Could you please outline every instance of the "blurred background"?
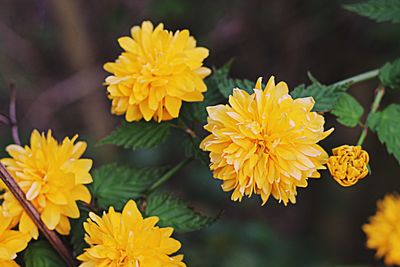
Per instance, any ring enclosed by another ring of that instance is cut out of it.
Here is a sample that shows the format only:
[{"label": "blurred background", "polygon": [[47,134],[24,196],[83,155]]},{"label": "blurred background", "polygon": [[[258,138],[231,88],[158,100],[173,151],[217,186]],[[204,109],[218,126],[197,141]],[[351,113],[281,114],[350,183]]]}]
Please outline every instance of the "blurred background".
[{"label": "blurred background", "polygon": [[[68,0],[0,0],[0,112],[7,113],[10,82],[14,83],[18,91],[18,111],[20,130],[23,143],[27,143],[30,132],[35,128],[41,130],[52,129],[58,139],[77,133],[89,143],[88,156],[94,158],[97,166],[107,162],[119,161],[134,166],[172,165],[182,158],[181,133],[176,132],[170,141],[158,148],[149,151],[129,152],[109,146],[95,147],[96,142],[114,129],[122,119],[111,115],[103,81],[106,74],[101,67],[105,62],[114,60],[121,51],[116,38],[128,34],[131,27],[147,19],[156,23],[163,22],[166,28],[172,30],[188,28],[201,46],[209,47],[210,56],[204,63],[208,66],[220,66],[230,59],[235,58],[232,68],[232,77],[255,80],[259,76],[266,78],[273,74],[277,80],[285,80],[292,88],[301,83],[307,83],[307,71],[311,71],[321,82],[329,84],[378,67],[400,55],[400,31],[398,26],[387,23],[379,24],[346,11],[340,6],[350,1],[290,0],[237,0],[223,1],[153,0],[87,1]],[[382,266],[381,262],[374,259],[374,252],[365,248],[365,236],[360,228],[375,211],[375,201],[400,188],[399,167],[394,158],[388,155],[373,133],[369,133],[365,145],[371,156],[372,175],[350,188],[342,188],[325,173],[322,179],[311,180],[307,188],[298,190],[297,204],[285,207],[272,199],[263,207],[257,196],[237,204],[230,201],[230,194],[222,192],[219,181],[213,180],[207,167],[195,162],[190,164],[165,186],[207,214],[215,215],[222,211],[221,219],[212,226],[200,232],[176,235],[183,243],[182,251],[188,266],[354,266]],[[322,144],[328,149],[346,143],[355,144],[361,129],[349,129],[338,125],[333,117],[327,117],[327,127],[335,126],[336,132]],[[368,110],[373,98],[376,80],[353,87],[350,91]],[[0,156],[5,156],[4,147],[12,142],[8,128],[0,126]],[[395,103],[400,99],[389,91],[385,97]]]}]

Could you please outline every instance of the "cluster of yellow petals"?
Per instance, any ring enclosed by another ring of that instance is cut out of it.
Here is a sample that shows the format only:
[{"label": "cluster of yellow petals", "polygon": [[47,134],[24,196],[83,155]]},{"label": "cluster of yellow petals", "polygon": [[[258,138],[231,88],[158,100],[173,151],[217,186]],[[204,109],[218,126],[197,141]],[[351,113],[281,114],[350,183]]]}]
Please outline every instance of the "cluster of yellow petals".
[{"label": "cluster of yellow petals", "polygon": [[[60,145],[52,136],[51,131],[48,131],[46,135],[35,130],[31,133],[30,146],[9,145],[6,150],[11,157],[7,158],[1,159],[2,162],[24,192],[27,200],[31,201],[39,212],[44,223],[50,230],[55,230],[61,234],[66,235],[70,233],[70,224],[68,218],[79,218],[80,214],[76,201],[79,200],[89,203],[91,199],[90,193],[85,184],[92,183],[92,178],[89,172],[92,166],[92,160],[80,158],[86,149],[87,146],[85,142],[78,142],[74,144],[78,136],[75,136],[71,139],[65,138]],[[14,224],[19,223],[19,231],[26,233],[36,239],[39,233],[37,227],[25,212],[11,192],[6,191],[3,196],[3,214],[13,218]]]},{"label": "cluster of yellow petals", "polygon": [[367,247],[371,249],[375,249],[377,257],[384,258],[385,264],[390,265],[396,265],[400,266],[400,196],[393,194],[387,194],[383,200],[378,201],[376,214],[370,218],[369,223],[363,226],[363,230],[367,236]]},{"label": "cluster of yellow petals", "polygon": [[183,262],[183,255],[170,256],[178,251],[181,246],[180,242],[172,238],[173,228],[159,228],[156,224],[158,221],[158,217],[153,217],[143,218],[136,204],[133,200],[129,200],[121,212],[116,212],[112,207],[100,217],[93,213],[89,214],[90,218],[83,224],[86,232],[85,240],[90,246],[84,253],[78,256],[78,260],[82,261],[80,267],[109,266],[131,266],[156,267],[160,266],[167,267],[182,267],[187,266]]},{"label": "cluster of yellow petals", "polygon": [[152,22],[144,21],[141,27],[135,25],[131,30],[131,36],[122,37],[118,41],[121,47],[125,50],[115,62],[111,62],[104,65],[105,70],[113,74],[106,78],[107,91],[112,102],[112,113],[119,115],[125,114],[126,121],[137,121],[143,118],[147,121],[153,119],[159,122],[177,118],[183,101],[192,102],[204,100],[203,94],[207,89],[203,79],[211,73],[210,69],[203,67],[203,61],[209,54],[208,49],[201,47],[196,47],[196,41],[187,30],[172,32],[164,29],[163,23],[154,28]]},{"label": "cluster of yellow petals", "polygon": [[20,266],[13,260],[17,257],[17,253],[25,249],[30,239],[30,235],[15,230],[11,230],[13,227],[12,218],[10,217],[4,216],[2,211],[2,207],[0,205],[0,266],[5,267],[13,267]]},{"label": "cluster of yellow petals", "polygon": [[332,151],[333,155],[329,157],[327,164],[330,172],[333,178],[341,185],[345,187],[351,186],[355,184],[361,179],[365,177],[369,173],[368,169],[369,157],[368,153],[359,146],[342,145],[342,146],[333,149]]},{"label": "cluster of yellow petals", "polygon": [[286,83],[281,82],[276,85],[272,76],[263,91],[260,78],[257,82],[253,94],[249,94],[240,89],[234,89],[233,94],[229,98],[229,105],[220,105],[208,107],[208,123],[205,127],[211,134],[202,141],[201,148],[206,151],[210,151],[211,169],[215,178],[223,181],[222,187],[224,191],[233,191],[231,199],[240,201],[245,195],[250,197],[253,193],[260,194],[264,205],[271,194],[275,198],[286,205],[289,201],[295,204],[297,192],[296,187],[307,187],[307,179],[320,177],[318,170],[324,169],[328,158],[327,153],[317,143],[329,135],[334,130],[324,131],[324,117],[311,111],[314,105],[314,101],[312,97],[294,99],[289,95]]}]

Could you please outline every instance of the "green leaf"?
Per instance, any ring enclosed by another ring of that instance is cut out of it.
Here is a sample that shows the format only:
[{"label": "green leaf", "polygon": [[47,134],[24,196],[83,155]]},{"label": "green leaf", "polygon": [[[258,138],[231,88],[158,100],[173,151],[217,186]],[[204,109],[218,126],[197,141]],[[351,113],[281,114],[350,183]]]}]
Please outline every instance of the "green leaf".
[{"label": "green leaf", "polygon": [[184,140],[183,143],[185,150],[185,155],[190,158],[194,158],[194,159],[198,160],[205,165],[208,165],[209,163],[209,158],[206,152],[202,151],[199,146],[200,146],[200,141],[197,139],[189,137]]},{"label": "green leaf", "polygon": [[131,123],[123,122],[116,130],[99,142],[99,144],[111,144],[124,147],[128,149],[148,149],[162,143],[166,140],[170,133],[170,123],[159,123],[152,121],[148,122],[140,121]]},{"label": "green leaf", "polygon": [[382,83],[383,86],[388,87],[394,89],[400,89],[400,58],[391,63],[387,63],[380,69],[379,74],[379,78]]},{"label": "green leaf", "polygon": [[235,79],[229,78],[229,73],[232,61],[229,61],[229,62],[219,69],[215,71],[215,73],[213,76],[214,81],[218,89],[222,95],[226,98],[233,94],[232,93],[234,88],[239,88],[245,91],[250,94],[254,93],[253,88],[254,90],[255,82],[246,79],[240,80],[242,79]]},{"label": "green leaf", "polygon": [[327,86],[322,84],[318,81],[309,73],[310,80],[312,81],[312,84],[306,87],[304,84],[299,85],[292,91],[290,93],[293,98],[313,97],[315,102],[313,110],[319,112],[324,112],[331,111],[343,94],[348,88],[347,84],[337,86],[335,85],[331,85]]},{"label": "green leaf", "polygon": [[162,227],[173,227],[176,231],[181,232],[188,232],[198,230],[208,226],[218,218],[208,217],[196,212],[192,209],[187,206],[183,201],[165,193],[153,193],[148,199],[148,200],[145,212],[146,216],[158,216],[160,220],[158,224]]},{"label": "green leaf", "polygon": [[80,217],[76,219],[70,219],[71,228],[70,235],[70,242],[71,242],[75,257],[83,253],[84,248],[87,248],[88,246],[84,239],[85,231],[83,225],[86,221],[89,216],[89,210],[86,208],[79,205],[78,204],[80,211]]},{"label": "green leaf", "polygon": [[134,169],[123,166],[119,166],[115,164],[109,164],[100,167],[93,172],[93,182],[91,186],[92,191],[95,201],[101,208],[106,209],[111,206],[118,210],[122,209],[127,200],[141,197],[146,190],[156,181],[160,178],[165,170],[165,168],[153,168]]},{"label": "green leaf", "polygon": [[350,127],[354,127],[359,123],[360,119],[364,112],[363,108],[356,99],[349,94],[344,92],[333,108],[332,112],[330,112],[336,116],[337,116],[337,121],[345,126]]},{"label": "green leaf", "polygon": [[367,122],[368,127],[373,131],[377,133],[380,142],[386,146],[388,153],[394,155],[396,159],[400,162],[400,104],[391,104],[382,111],[371,114],[368,119]]},{"label": "green leaf", "polygon": [[25,250],[24,257],[25,267],[59,267],[66,266],[65,262],[61,258],[53,249],[47,241],[41,240],[34,242],[30,242],[27,249]]},{"label": "green leaf", "polygon": [[374,20],[378,22],[385,22],[387,21],[395,23],[400,22],[400,0],[368,0],[366,1],[354,4],[344,5],[344,8],[348,10],[356,13],[362,16],[364,16]]}]

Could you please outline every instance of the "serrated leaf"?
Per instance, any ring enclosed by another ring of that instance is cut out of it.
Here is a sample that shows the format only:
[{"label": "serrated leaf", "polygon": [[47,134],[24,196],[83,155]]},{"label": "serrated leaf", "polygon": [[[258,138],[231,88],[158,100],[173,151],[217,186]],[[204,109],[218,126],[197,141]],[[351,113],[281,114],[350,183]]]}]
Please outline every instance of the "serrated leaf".
[{"label": "serrated leaf", "polygon": [[319,82],[310,74],[309,75],[310,79],[312,80],[312,84],[306,87],[303,83],[290,92],[290,94],[294,99],[298,98],[309,97],[313,97],[315,104],[313,110],[319,112],[324,112],[331,111],[344,92],[348,89],[348,84],[338,85],[324,85]]},{"label": "serrated leaf", "polygon": [[391,63],[387,63],[380,69],[379,74],[379,78],[383,86],[388,87],[394,89],[400,89],[400,58]]},{"label": "serrated leaf", "polygon": [[256,83],[246,79],[240,80],[242,79],[233,79],[229,77],[229,74],[232,63],[232,60],[225,64],[220,68],[214,70],[214,74],[208,80],[207,87],[217,88],[220,93],[224,98],[228,98],[232,93],[234,88],[239,88],[251,94],[253,93],[253,89]]},{"label": "serrated leaf", "polygon": [[78,204],[80,211],[80,217],[76,219],[70,219],[71,228],[70,235],[70,240],[74,253],[75,257],[83,253],[84,248],[88,247],[88,245],[85,241],[84,239],[85,231],[83,225],[86,221],[89,216],[89,210],[86,208],[82,207]]},{"label": "serrated leaf", "polygon": [[128,149],[148,149],[156,146],[162,143],[166,140],[170,133],[170,123],[159,123],[152,121],[148,122],[140,121],[138,122],[123,122],[116,130],[99,142],[99,144],[111,144],[123,147]]},{"label": "serrated leaf", "polygon": [[400,104],[391,104],[382,111],[371,114],[368,119],[367,124],[370,129],[377,133],[380,142],[386,146],[388,153],[394,155],[400,164]]},{"label": "serrated leaf", "polygon": [[59,267],[66,266],[66,264],[48,242],[43,240],[34,242],[30,242],[27,249],[25,250],[24,257],[25,267]]},{"label": "serrated leaf", "polygon": [[387,21],[395,23],[400,22],[400,0],[370,0],[354,4],[344,5],[344,8],[348,10],[356,13],[362,16],[364,16],[374,20],[378,22],[383,22]]},{"label": "serrated leaf", "polygon": [[337,121],[345,126],[350,127],[354,127],[359,123],[360,119],[364,112],[364,109],[354,97],[347,93],[343,93],[342,95],[333,108],[332,112],[330,112],[336,116],[337,116]]},{"label": "serrated leaf", "polygon": [[170,195],[165,193],[156,193],[151,195],[148,199],[147,204],[145,211],[146,216],[157,216],[160,220],[158,224],[162,227],[173,227],[176,231],[181,232],[188,232],[198,230],[208,226],[216,220],[216,218],[208,217],[196,212],[191,208],[189,208],[187,204],[181,200]]},{"label": "serrated leaf", "polygon": [[111,206],[118,210],[122,209],[127,200],[141,197],[146,190],[156,181],[160,178],[165,170],[165,168],[150,168],[136,169],[116,165],[118,164],[108,164],[96,169],[93,173],[94,178],[91,187],[95,201],[101,208],[106,209]]},{"label": "serrated leaf", "polygon": [[206,152],[202,151],[199,146],[200,146],[200,141],[196,139],[192,138],[186,138],[183,143],[185,151],[185,155],[190,158],[194,158],[194,159],[198,160],[205,165],[208,165],[209,163],[209,158]]}]

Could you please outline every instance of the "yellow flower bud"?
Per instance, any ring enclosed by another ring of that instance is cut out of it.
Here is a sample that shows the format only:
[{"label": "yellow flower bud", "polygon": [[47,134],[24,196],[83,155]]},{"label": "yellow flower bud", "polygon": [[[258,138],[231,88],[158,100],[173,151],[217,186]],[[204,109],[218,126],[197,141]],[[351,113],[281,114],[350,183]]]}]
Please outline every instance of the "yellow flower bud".
[{"label": "yellow flower bud", "polygon": [[354,185],[368,174],[368,170],[367,166],[369,162],[369,157],[368,153],[359,146],[342,145],[342,146],[333,149],[332,151],[333,155],[329,157],[327,164],[330,172],[333,178],[342,186],[347,187]]}]

